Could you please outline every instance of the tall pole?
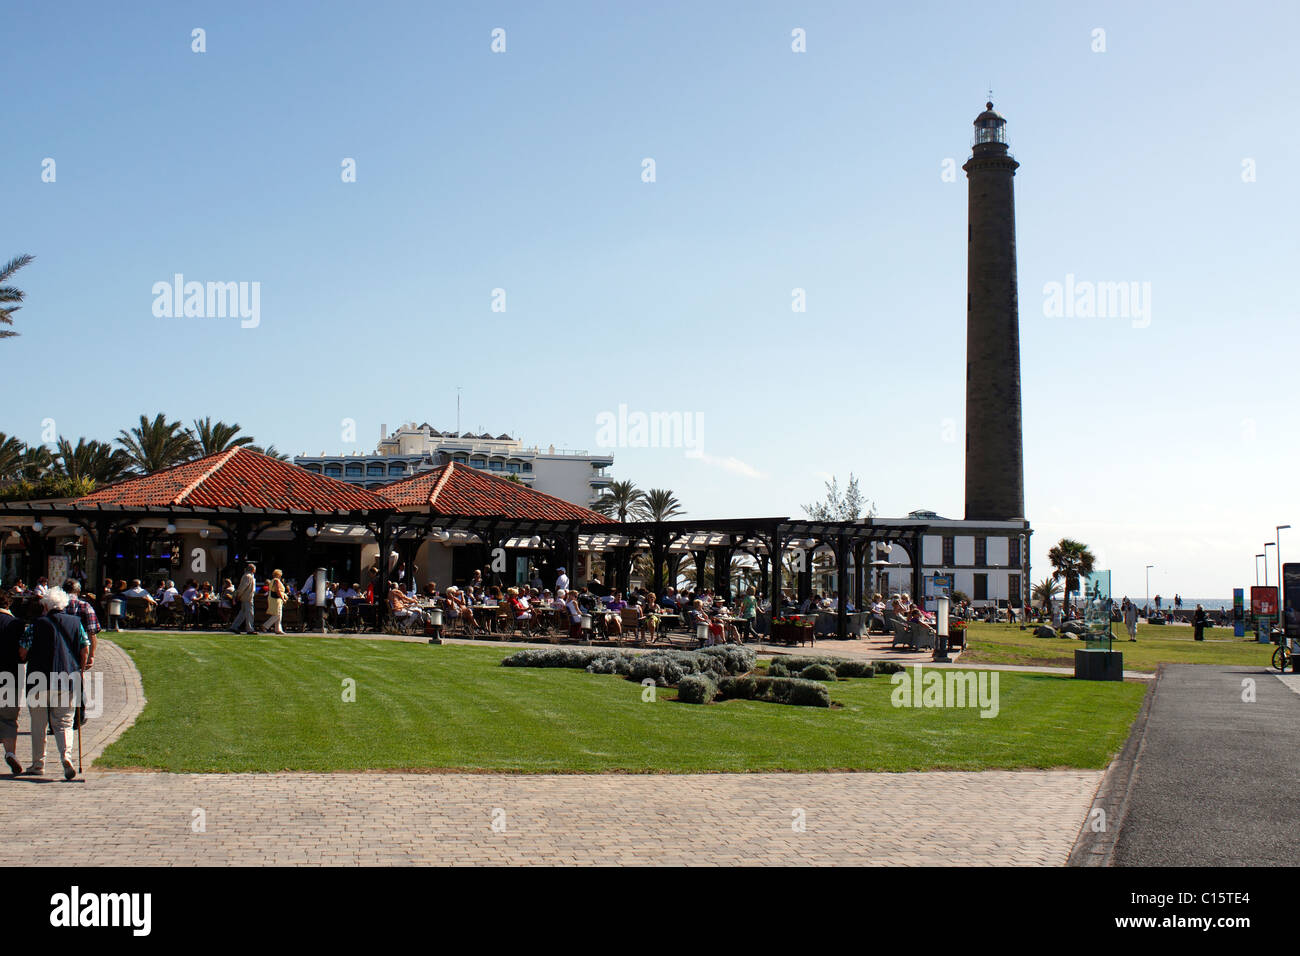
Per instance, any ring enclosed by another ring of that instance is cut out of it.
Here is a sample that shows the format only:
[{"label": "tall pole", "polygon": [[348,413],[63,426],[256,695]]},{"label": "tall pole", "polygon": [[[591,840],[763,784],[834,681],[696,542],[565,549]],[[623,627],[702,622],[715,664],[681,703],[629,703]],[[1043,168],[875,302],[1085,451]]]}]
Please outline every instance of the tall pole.
[{"label": "tall pole", "polygon": [[1145,607],[1149,607],[1150,601],[1149,572],[1155,566],[1149,563],[1146,567],[1146,592]]},{"label": "tall pole", "polygon": [[1264,545],[1265,551],[1263,555],[1264,559],[1264,586],[1268,587],[1268,576],[1267,574],[1268,570],[1266,554],[1267,556],[1267,547],[1274,546],[1274,542],[1265,542]]},{"label": "tall pole", "polygon": [[1276,527],[1276,546],[1277,566],[1278,570],[1277,579],[1279,589],[1281,589],[1283,584],[1282,575],[1282,565],[1280,551],[1280,530],[1289,529],[1291,525],[1281,525]]},{"label": "tall pole", "polygon": [[1255,556],[1256,560],[1256,585],[1260,585],[1259,560],[1261,558],[1266,558],[1266,555],[1262,554],[1258,554]]}]

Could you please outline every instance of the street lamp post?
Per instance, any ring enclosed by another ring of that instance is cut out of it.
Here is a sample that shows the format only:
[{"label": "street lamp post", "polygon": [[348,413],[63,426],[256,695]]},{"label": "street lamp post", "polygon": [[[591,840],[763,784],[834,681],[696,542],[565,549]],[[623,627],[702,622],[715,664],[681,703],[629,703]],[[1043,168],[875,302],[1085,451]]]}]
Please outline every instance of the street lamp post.
[{"label": "street lamp post", "polygon": [[1260,578],[1259,567],[1260,569],[1259,559],[1267,557],[1263,554],[1258,554],[1255,556],[1256,560],[1256,585],[1260,585]]},{"label": "street lamp post", "polygon": [[1150,564],[1146,565],[1146,595],[1144,607],[1149,608],[1150,600],[1149,573],[1150,571],[1156,565]]},{"label": "street lamp post", "polygon": [[1277,579],[1279,590],[1281,589],[1283,584],[1282,577],[1282,565],[1280,553],[1280,531],[1291,528],[1289,524],[1277,526],[1275,530],[1276,536],[1275,544],[1277,549],[1276,553],[1278,570]]},{"label": "street lamp post", "polygon": [[1263,555],[1264,559],[1264,586],[1268,587],[1267,571],[1268,571],[1266,554],[1267,556],[1267,547],[1271,546],[1275,546],[1275,542],[1265,542],[1264,545],[1265,551]]}]

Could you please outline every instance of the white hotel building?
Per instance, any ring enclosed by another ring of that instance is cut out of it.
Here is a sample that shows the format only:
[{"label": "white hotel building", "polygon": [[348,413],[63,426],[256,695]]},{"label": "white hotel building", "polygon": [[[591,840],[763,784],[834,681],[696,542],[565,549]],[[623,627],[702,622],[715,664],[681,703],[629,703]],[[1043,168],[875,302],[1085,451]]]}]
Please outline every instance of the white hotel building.
[{"label": "white hotel building", "polygon": [[441,432],[427,424],[406,423],[389,432],[387,425],[381,425],[381,437],[375,452],[367,455],[295,456],[294,463],[311,471],[371,489],[452,462],[518,479],[524,485],[580,506],[591,507],[613,480],[606,472],[613,464],[612,454],[589,455],[586,450],[529,447],[508,435]]},{"label": "white hotel building", "polygon": [[[888,518],[890,524],[927,526],[928,530],[922,539],[923,576],[927,579],[937,574],[952,576],[954,591],[964,592],[976,607],[1012,605],[1018,607],[1027,602],[1030,578],[1029,553],[1032,532],[1027,520],[996,521],[950,520],[927,511],[915,511],[900,519]],[[893,545],[888,556],[891,566],[880,570],[879,586],[867,590],[879,590],[887,599],[890,594],[912,592],[910,559],[904,547]]]}]

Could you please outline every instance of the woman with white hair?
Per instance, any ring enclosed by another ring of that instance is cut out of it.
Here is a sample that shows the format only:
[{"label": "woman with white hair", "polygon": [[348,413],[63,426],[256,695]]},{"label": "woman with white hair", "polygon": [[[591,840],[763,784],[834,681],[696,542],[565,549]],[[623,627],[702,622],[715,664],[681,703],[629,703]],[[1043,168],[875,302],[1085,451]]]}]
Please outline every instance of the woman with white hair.
[{"label": "woman with white hair", "polygon": [[81,621],[74,615],[65,612],[70,599],[62,588],[53,587],[41,598],[45,615],[33,622],[27,657],[27,677],[29,688],[32,748],[32,762],[25,774],[40,776],[43,772],[48,728],[53,734],[66,779],[71,781],[77,772],[71,758],[71,748],[76,711],[80,702],[81,674],[85,667],[90,643]]}]

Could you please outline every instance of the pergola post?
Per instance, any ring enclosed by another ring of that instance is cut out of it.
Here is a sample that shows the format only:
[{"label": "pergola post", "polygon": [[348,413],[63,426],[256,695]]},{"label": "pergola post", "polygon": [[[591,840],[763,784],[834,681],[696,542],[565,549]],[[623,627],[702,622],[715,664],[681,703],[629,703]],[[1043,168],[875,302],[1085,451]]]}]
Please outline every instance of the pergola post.
[{"label": "pergola post", "polygon": [[864,608],[864,564],[863,560],[868,544],[861,542],[857,542],[852,549],[853,561],[853,598],[856,611],[862,612]]},{"label": "pergola post", "polygon": [[731,598],[731,581],[730,566],[733,549],[729,544],[713,547],[714,577],[714,590],[729,602]]},{"label": "pergola post", "polygon": [[797,597],[800,604],[809,599],[811,595],[814,559],[818,544],[810,548],[805,548],[805,559],[802,566],[797,575]]},{"label": "pergola post", "polygon": [[783,601],[782,588],[783,555],[784,541],[779,525],[772,525],[768,534],[768,548],[771,565],[771,589],[770,593],[771,605],[770,615],[773,620],[779,616]]},{"label": "pergola post", "polygon": [[848,629],[847,606],[849,585],[848,568],[848,546],[845,534],[841,531],[837,536],[835,548],[837,571],[838,594],[837,627],[837,639],[846,640],[848,636]]},{"label": "pergola post", "polygon": [[387,622],[389,585],[389,557],[392,541],[392,528],[389,517],[380,520],[377,537],[378,552],[379,585],[375,594],[375,612],[376,629],[381,632]]},{"label": "pergola post", "polygon": [[668,548],[667,544],[666,535],[660,523],[656,522],[648,537],[652,563],[652,590],[657,597],[664,593],[664,566]]},{"label": "pergola post", "polygon": [[915,603],[923,602],[923,576],[922,553],[922,535],[915,532],[911,536],[911,544],[912,584],[912,598]]}]

